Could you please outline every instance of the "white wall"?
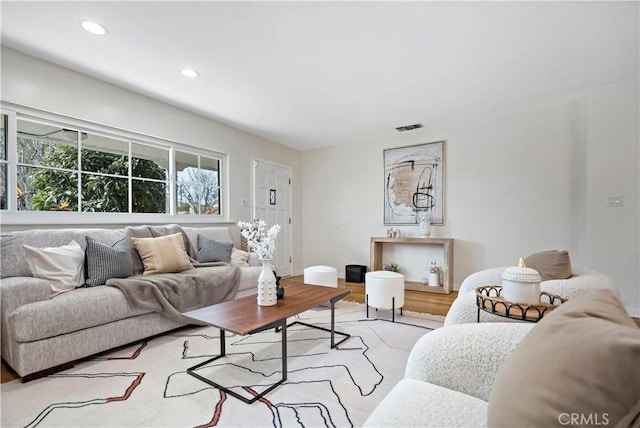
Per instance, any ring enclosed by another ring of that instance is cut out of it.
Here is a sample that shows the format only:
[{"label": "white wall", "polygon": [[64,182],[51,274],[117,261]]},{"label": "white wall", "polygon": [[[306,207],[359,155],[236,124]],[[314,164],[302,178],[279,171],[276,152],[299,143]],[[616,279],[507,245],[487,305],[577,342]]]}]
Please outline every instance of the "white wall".
[{"label": "white wall", "polygon": [[[446,140],[446,225],[433,227],[432,236],[454,238],[454,283],[456,289],[468,274],[484,268],[516,264],[519,256],[548,249],[568,249],[574,265],[592,267],[609,274],[620,287],[624,302],[629,310],[639,315],[638,294],[638,118],[638,90],[637,81],[599,89],[553,105],[491,117],[453,118],[445,123],[425,123],[424,129],[364,142],[304,152],[303,216],[304,220],[304,265],[325,264],[335,266],[342,272],[346,264],[369,264],[369,239],[373,236],[385,236],[388,226],[383,225],[383,149],[442,140]],[[610,192],[625,194],[625,206],[617,211],[610,208],[598,214],[590,201],[592,197],[602,203]],[[600,175],[605,165],[617,171],[615,181],[602,181]],[[417,236],[417,226],[399,226],[404,236]],[[622,250],[632,261],[628,264],[617,262]],[[611,126],[616,128],[615,138],[611,138]],[[595,196],[594,181],[600,183]],[[600,221],[603,216],[611,220],[604,223]]]},{"label": "white wall", "polygon": [[[532,110],[489,117],[455,118],[442,123],[428,123],[420,130],[370,141],[316,150],[303,153],[205,118],[3,47],[2,51],[1,100],[228,153],[230,168],[230,222],[250,218],[249,208],[241,208],[240,199],[250,199],[250,160],[253,156],[293,167],[293,236],[294,272],[300,273],[305,265],[328,264],[343,270],[346,264],[369,264],[369,237],[384,235],[388,226],[383,226],[383,149],[446,139],[446,225],[433,228],[433,236],[454,238],[454,281],[456,288],[469,273],[488,267],[515,264],[519,256],[550,248],[569,249],[574,266],[589,266],[609,274],[619,285],[624,303],[633,314],[640,316],[639,272],[640,252],[638,199],[640,195],[638,117],[638,81],[597,88],[570,100]],[[607,195],[624,195],[623,208],[605,208]],[[417,227],[401,226],[403,234],[417,236]]]},{"label": "white wall", "polygon": [[[608,273],[620,287],[622,298],[630,311],[640,315],[640,250],[639,180],[640,136],[638,122],[640,89],[637,81],[593,89],[586,94],[586,150],[587,154],[586,213],[584,237],[586,262],[594,268]],[[606,207],[607,197],[623,195],[623,205],[619,207]]]},{"label": "white wall", "polygon": [[[229,222],[235,223],[239,220],[249,220],[251,216],[250,208],[241,207],[241,199],[251,200],[251,156],[293,167],[293,219],[298,219],[301,215],[300,205],[302,182],[301,152],[217,122],[70,70],[2,46],[1,57],[1,101],[35,108],[92,122],[216,151],[228,154],[229,166]],[[293,238],[294,270],[302,269],[301,244],[301,222],[294,222]],[[13,225],[12,229],[30,226]]]}]

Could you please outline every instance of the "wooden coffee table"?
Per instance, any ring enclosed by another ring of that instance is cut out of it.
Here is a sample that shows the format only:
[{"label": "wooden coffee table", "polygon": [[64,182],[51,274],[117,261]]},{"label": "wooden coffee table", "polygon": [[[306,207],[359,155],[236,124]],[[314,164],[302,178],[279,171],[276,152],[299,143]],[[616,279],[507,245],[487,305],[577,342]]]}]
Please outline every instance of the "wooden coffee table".
[{"label": "wooden coffee table", "polygon": [[[285,297],[273,306],[258,306],[256,295],[249,296],[183,313],[183,315],[220,329],[220,354],[197,365],[187,369],[187,373],[249,404],[253,403],[287,380],[287,327],[295,324],[299,324],[329,332],[331,333],[330,345],[332,349],[349,338],[349,334],[335,331],[335,303],[348,295],[351,291],[347,289],[303,284],[298,284],[285,287]],[[259,394],[249,399],[197,373],[196,370],[226,355],[225,338],[225,332],[229,331],[244,336],[272,328],[281,331],[282,351],[282,378]],[[297,315],[313,307],[327,302],[331,303],[331,328],[329,329],[304,323],[299,321],[287,324],[287,318]],[[344,336],[340,341],[335,342],[335,334]]]}]

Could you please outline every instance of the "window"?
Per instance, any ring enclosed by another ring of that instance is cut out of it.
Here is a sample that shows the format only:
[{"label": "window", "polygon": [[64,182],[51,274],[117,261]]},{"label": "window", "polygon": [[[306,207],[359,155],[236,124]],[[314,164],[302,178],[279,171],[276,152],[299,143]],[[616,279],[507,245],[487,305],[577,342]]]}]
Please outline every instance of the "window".
[{"label": "window", "polygon": [[[151,138],[146,142],[144,137],[133,139],[126,133],[111,129],[104,132],[37,117],[36,116],[2,114],[2,129],[0,133],[0,195],[1,209],[8,209],[7,198],[16,197],[18,211],[54,211],[100,213],[222,215],[220,201],[222,192],[220,174],[223,157],[204,151],[196,154],[189,149]],[[15,160],[11,161],[8,129],[15,134]],[[15,194],[9,190],[7,184],[14,182]],[[15,174],[14,181],[7,179],[9,174]]]},{"label": "window", "polygon": [[169,150],[158,148],[136,144],[132,144],[132,212],[139,213],[169,213],[168,176]]},{"label": "window", "polygon": [[221,214],[220,199],[220,159],[211,158],[179,151],[176,151],[175,155],[176,163],[176,188],[177,212],[180,214]]},{"label": "window", "polygon": [[81,133],[81,203],[81,211],[88,212],[129,212],[129,141],[88,133]]},{"label": "window", "polygon": [[17,120],[17,210],[58,211],[65,211],[76,210],[78,206],[78,153],[77,132],[46,124],[21,120]]}]

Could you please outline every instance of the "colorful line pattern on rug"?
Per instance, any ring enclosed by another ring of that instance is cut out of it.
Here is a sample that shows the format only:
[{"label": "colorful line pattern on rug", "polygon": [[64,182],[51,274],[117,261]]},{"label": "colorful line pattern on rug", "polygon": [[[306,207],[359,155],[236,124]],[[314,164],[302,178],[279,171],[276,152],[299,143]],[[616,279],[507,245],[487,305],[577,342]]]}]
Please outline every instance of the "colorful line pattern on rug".
[{"label": "colorful line pattern on rug", "polygon": [[[330,349],[328,333],[300,325],[288,327],[288,380],[252,405],[248,405],[189,375],[186,369],[219,353],[219,331],[211,327],[189,327],[79,363],[74,369],[25,384],[3,384],[2,426],[44,427],[49,426],[188,426],[192,427],[235,426],[269,427],[308,426],[340,427],[361,425],[374,407],[403,376],[405,363],[412,345],[430,329],[422,326],[376,319],[363,320],[359,309],[356,314],[343,310],[337,318],[337,329],[352,334],[351,338],[334,349]],[[247,396],[254,396],[281,377],[281,333],[266,331],[251,336],[227,335],[227,356],[206,366],[201,374]],[[327,325],[328,310],[312,310],[301,315],[305,322],[320,325]]]}]

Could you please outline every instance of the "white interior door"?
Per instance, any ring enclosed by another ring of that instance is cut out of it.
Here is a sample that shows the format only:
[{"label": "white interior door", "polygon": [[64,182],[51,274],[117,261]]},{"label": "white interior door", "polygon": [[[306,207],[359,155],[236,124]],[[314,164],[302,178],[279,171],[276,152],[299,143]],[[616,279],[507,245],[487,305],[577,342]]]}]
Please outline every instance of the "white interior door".
[{"label": "white interior door", "polygon": [[292,272],[292,248],[291,201],[291,168],[260,160],[253,160],[253,219],[264,219],[269,227],[277,223],[282,227],[276,243],[276,250],[274,256],[274,267],[279,276],[290,276]]}]

